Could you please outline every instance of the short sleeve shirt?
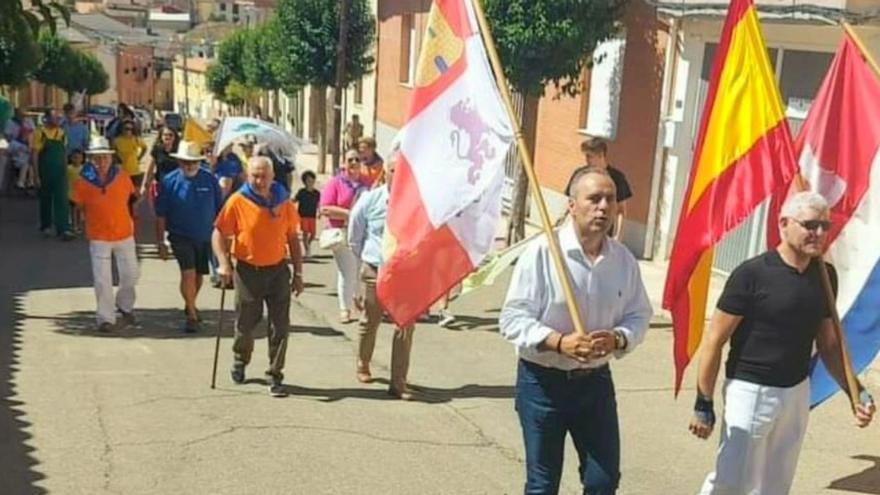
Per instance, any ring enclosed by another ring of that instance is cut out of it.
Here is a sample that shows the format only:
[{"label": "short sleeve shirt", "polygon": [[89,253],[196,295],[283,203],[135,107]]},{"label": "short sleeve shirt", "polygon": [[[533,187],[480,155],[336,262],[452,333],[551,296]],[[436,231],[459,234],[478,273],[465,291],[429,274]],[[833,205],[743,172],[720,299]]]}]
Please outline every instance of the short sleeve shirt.
[{"label": "short sleeve shirt", "polygon": [[[824,319],[831,316],[822,285],[818,266],[815,261],[802,273],[784,262],[775,249],[745,262],[733,271],[717,304],[717,308],[729,314],[744,317],[732,335],[726,370],[726,377],[774,387],[792,387],[808,377],[814,341]],[[827,265],[835,292],[838,278],[833,266]]]},{"label": "short sleeve shirt", "polygon": [[111,182],[102,188],[91,183],[80,177],[76,181],[73,186],[72,201],[84,209],[86,232],[87,238],[92,241],[100,241],[113,242],[123,240],[132,236],[134,231],[132,218],[129,212],[129,200],[136,193],[129,175],[124,170],[120,170]]},{"label": "short sleeve shirt", "polygon": [[318,190],[309,190],[305,188],[301,188],[297,193],[294,200],[297,204],[300,217],[305,218],[316,218],[319,200],[320,200],[321,194]]},{"label": "short sleeve shirt", "polygon": [[238,260],[257,266],[272,266],[280,263],[285,259],[288,237],[299,233],[300,219],[292,202],[285,201],[274,209],[272,213],[266,208],[255,204],[239,191],[230,196],[217,217],[214,225],[224,236],[233,238],[232,255]]},{"label": "short sleeve shirt", "polygon": [[182,237],[199,242],[210,242],[214,220],[222,204],[222,195],[219,185],[212,174],[206,169],[200,168],[194,177],[187,177],[181,168],[164,177],[157,200],[155,208],[157,216],[165,218],[168,232],[173,235]]},{"label": "short sleeve shirt", "polygon": [[139,160],[140,151],[146,147],[145,143],[139,138],[135,136],[130,137],[120,136],[113,141],[113,145],[119,159],[121,168],[130,175],[137,175],[141,174]]},{"label": "short sleeve shirt", "polygon": [[[341,175],[337,175],[326,184],[321,192],[320,206],[335,206],[347,209],[351,209],[354,202],[360,192],[364,191],[366,187],[364,183],[357,181],[351,181]],[[334,219],[329,219],[330,227],[343,227],[346,223],[342,220]]]},{"label": "short sleeve shirt", "polygon": [[[616,197],[618,202],[622,202],[630,199],[633,195],[630,185],[624,173],[618,169],[609,165],[607,168],[607,172],[614,183],[616,188]],[[579,172],[588,166],[580,166],[573,172],[566,187],[565,192],[566,196],[570,196],[570,190],[572,186],[572,181]]]},{"label": "short sleeve shirt", "polygon": [[170,152],[166,151],[163,146],[155,146],[151,151],[151,155],[156,165],[156,181],[161,184],[165,176],[178,169],[180,164],[171,156]]}]

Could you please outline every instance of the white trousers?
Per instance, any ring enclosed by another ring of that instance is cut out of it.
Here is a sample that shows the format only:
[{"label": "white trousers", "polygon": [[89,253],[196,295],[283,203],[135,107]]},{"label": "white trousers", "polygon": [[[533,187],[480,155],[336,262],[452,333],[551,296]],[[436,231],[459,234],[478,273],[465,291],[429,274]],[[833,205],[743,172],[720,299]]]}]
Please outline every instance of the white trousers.
[{"label": "white trousers", "polygon": [[730,379],[725,382],[724,414],[715,472],[708,474],[699,495],[784,495],[789,493],[796,469],[798,458],[808,421],[810,391],[809,378],[792,387],[785,388],[764,386],[736,379]]},{"label": "white trousers", "polygon": [[[97,301],[97,318],[98,324],[105,323],[115,324],[117,307],[123,311],[132,312],[135,302],[135,288],[139,275],[134,238],[130,237],[124,240],[112,242],[102,241],[90,241],[90,252],[94,287]],[[116,259],[117,269],[119,277],[119,288],[114,298],[112,274],[112,261],[111,257]]]},{"label": "white trousers", "polygon": [[337,287],[338,303],[340,311],[350,311],[353,305],[353,301],[357,291],[359,267],[359,262],[348,245],[337,249],[332,253],[337,266]]}]

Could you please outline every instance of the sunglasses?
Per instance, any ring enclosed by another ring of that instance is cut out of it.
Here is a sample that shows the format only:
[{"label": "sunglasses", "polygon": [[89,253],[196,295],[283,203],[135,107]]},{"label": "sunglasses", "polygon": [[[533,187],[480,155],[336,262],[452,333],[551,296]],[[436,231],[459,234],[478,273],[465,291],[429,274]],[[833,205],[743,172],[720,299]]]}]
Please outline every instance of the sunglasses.
[{"label": "sunglasses", "polygon": [[807,230],[813,232],[817,231],[821,227],[824,232],[828,232],[832,226],[832,222],[827,220],[811,220],[803,221],[796,219],[791,219],[800,225]]},{"label": "sunglasses", "polygon": [[349,163],[359,163],[361,162],[360,158],[348,158],[347,161]]}]

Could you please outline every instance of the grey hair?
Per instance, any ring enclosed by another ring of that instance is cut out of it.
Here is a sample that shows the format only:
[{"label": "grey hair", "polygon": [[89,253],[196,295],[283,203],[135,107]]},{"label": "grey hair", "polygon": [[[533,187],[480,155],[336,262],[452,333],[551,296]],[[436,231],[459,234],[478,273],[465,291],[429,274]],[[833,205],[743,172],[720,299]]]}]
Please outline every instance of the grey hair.
[{"label": "grey hair", "polygon": [[611,177],[606,169],[595,166],[585,166],[576,170],[570,179],[568,189],[568,197],[574,199],[576,195],[575,191],[576,187],[583,177],[593,174],[600,175],[607,177]]},{"label": "grey hair", "polygon": [[803,191],[790,196],[786,201],[782,207],[780,215],[783,218],[796,218],[800,212],[807,209],[811,209],[819,213],[826,213],[829,209],[829,205],[827,201],[821,194],[811,191]]}]

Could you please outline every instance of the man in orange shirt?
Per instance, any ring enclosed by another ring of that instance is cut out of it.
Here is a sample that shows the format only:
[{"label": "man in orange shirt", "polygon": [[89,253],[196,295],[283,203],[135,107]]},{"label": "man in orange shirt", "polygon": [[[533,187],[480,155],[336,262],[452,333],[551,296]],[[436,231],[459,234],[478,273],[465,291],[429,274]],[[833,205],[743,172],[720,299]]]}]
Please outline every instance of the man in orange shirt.
[{"label": "man in orange shirt", "polygon": [[[227,285],[234,279],[236,294],[235,302],[237,315],[233,348],[235,359],[231,374],[233,381],[239,384],[245,381],[245,368],[250,361],[254,343],[253,330],[262,318],[264,301],[268,309],[268,318],[271,324],[268,340],[269,368],[266,373],[270,380],[269,391],[272,396],[281,397],[287,395],[283,383],[283,370],[290,319],[289,314],[291,291],[298,295],[303,291],[302,260],[298,236],[300,219],[286,189],[274,181],[272,162],[267,157],[254,157],[248,161],[248,182],[229,198],[216,218],[212,240],[213,248],[219,263],[218,273]],[[234,274],[229,255],[236,259]],[[288,263],[293,265],[292,278]]]},{"label": "man in orange shirt", "polygon": [[[88,160],[73,186],[72,200],[85,215],[86,235],[90,242],[90,254],[97,305],[98,331],[111,332],[116,326],[116,310],[120,312],[124,325],[134,325],[135,285],[139,275],[135,246],[133,221],[129,212],[129,200],[138,194],[128,174],[112,163],[114,153],[105,137],[93,137],[87,152]],[[119,287],[114,300],[111,257],[116,259],[119,281]]]}]

